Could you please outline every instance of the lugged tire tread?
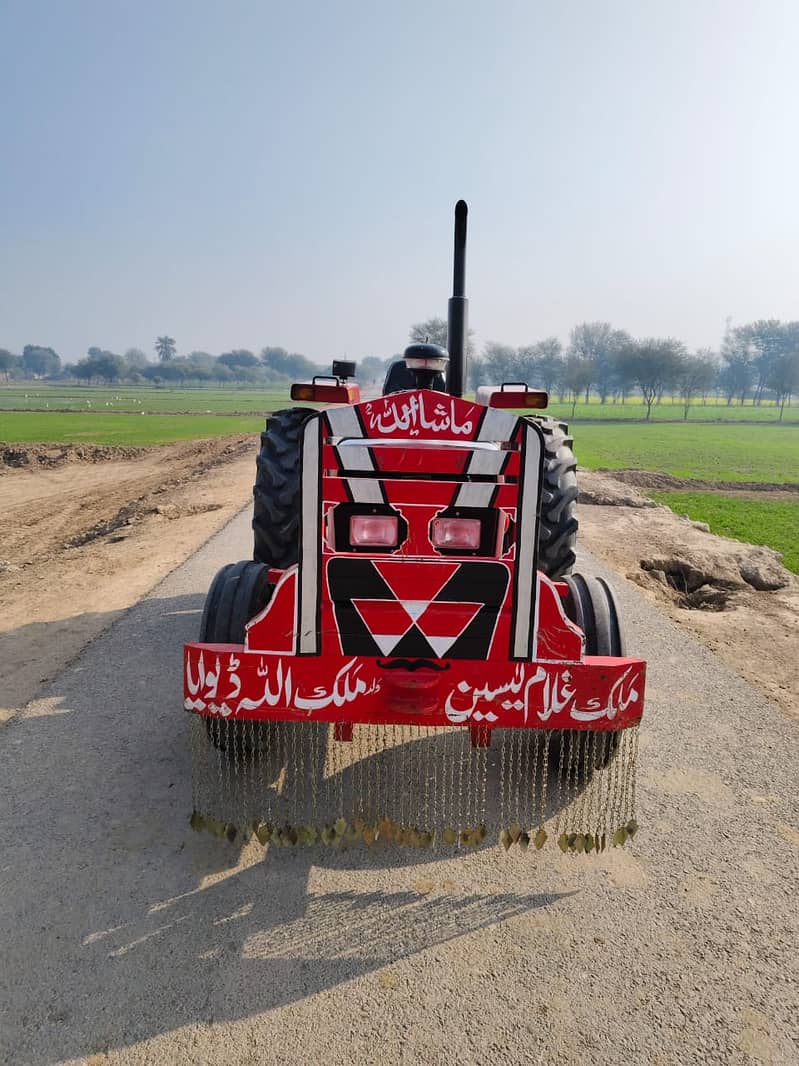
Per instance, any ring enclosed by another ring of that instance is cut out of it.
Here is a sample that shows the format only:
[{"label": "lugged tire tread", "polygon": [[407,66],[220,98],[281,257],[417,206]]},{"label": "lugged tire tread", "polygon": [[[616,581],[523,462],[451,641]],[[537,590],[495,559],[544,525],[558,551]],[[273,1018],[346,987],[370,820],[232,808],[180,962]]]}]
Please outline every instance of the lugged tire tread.
[{"label": "lugged tire tread", "polygon": [[[273,587],[268,580],[268,567],[260,563],[246,560],[222,567],[213,580],[206,598],[201,621],[199,639],[201,643],[240,644],[244,642],[246,623],[264,608],[271,597]],[[250,724],[243,720],[224,720],[224,725],[214,730],[211,718],[205,718],[206,730],[210,742],[222,751],[234,751],[241,757],[259,749],[262,743],[262,731],[260,723]]]},{"label": "lugged tire tread", "polygon": [[534,418],[543,432],[545,448],[539,526],[538,555],[538,568],[551,579],[557,579],[571,572],[576,559],[576,544],[578,529],[576,510],[578,491],[576,472],[577,464],[572,448],[573,439],[568,433],[568,424],[547,418]]},{"label": "lugged tire tread", "polygon": [[[573,574],[563,577],[569,591],[563,602],[567,616],[582,629],[585,637],[585,654],[591,656],[608,656],[615,657],[624,655],[625,639],[618,610],[612,590],[604,579],[591,577],[580,574]],[[602,765],[608,765],[614,756],[618,746],[618,734],[613,732]],[[585,750],[588,734],[583,731],[575,731],[581,759]],[[556,741],[555,754],[560,757],[561,749],[558,745],[563,744],[571,731],[565,729],[560,739]]]},{"label": "lugged tire tread", "polygon": [[303,428],[308,419],[317,413],[313,409],[294,408],[278,411],[268,419],[266,429],[261,435],[261,447],[257,460],[252,526],[254,534],[253,560],[282,570],[297,562],[299,552],[300,486],[300,457]]}]

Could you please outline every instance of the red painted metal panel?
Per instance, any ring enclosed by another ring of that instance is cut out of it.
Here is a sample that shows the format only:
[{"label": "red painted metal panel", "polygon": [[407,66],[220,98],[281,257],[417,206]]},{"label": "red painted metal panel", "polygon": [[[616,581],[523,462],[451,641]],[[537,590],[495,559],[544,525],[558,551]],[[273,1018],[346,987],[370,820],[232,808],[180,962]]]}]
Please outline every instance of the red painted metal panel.
[{"label": "red painted metal panel", "polygon": [[320,657],[273,656],[245,651],[242,646],[189,644],[184,651],[184,705],[187,710],[209,716],[263,720],[309,720],[330,722],[391,723],[430,726],[484,726],[488,728],[555,728],[613,730],[630,726],[641,719],[646,665],[638,659],[589,657],[581,663],[496,663],[444,660],[420,667],[412,662],[403,666],[389,659],[327,655]]},{"label": "red painted metal panel", "polygon": [[[566,615],[563,604],[564,586],[533,572],[529,541],[517,542],[517,520],[530,524],[540,489],[526,467],[527,497],[520,501],[520,447],[535,455],[536,439],[528,423],[448,395],[409,391],[322,416],[322,426],[339,428],[321,450],[321,495],[312,514],[303,514],[304,573],[313,573],[313,587],[304,587],[298,604],[298,567],[269,573],[275,587],[269,604],[247,626],[245,645],[186,645],[184,669],[184,705],[197,714],[248,719],[309,719],[338,723],[342,738],[356,722],[468,727],[475,745],[487,743],[492,728],[511,727],[615,730],[635,724],[642,714],[645,664],[630,658],[584,658],[584,635]],[[350,514],[385,514],[393,507],[408,529],[395,551],[353,551],[335,541]],[[441,513],[461,515],[493,515],[498,508],[495,537],[489,517],[479,552],[448,555],[436,551],[430,540],[430,523]],[[297,655],[300,616],[317,621],[315,652]],[[526,557],[527,573],[520,572],[518,557]]]}]

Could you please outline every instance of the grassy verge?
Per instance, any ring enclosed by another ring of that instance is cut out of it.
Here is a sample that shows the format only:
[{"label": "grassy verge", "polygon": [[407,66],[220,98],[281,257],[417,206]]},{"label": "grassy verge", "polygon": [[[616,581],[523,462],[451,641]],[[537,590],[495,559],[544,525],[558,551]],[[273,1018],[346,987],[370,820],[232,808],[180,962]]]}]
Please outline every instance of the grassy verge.
[{"label": "grassy verge", "polygon": [[668,492],[651,491],[649,495],[679,514],[688,514],[691,519],[706,522],[713,533],[756,545],[767,545],[783,554],[783,565],[795,573],[799,573],[799,501],[769,500],[756,500],[716,493]]},{"label": "grassy verge", "polygon": [[184,440],[248,433],[255,435],[265,426],[263,416],[107,414],[1,412],[0,417],[0,441],[11,443],[26,442],[146,446]]},{"label": "grassy verge", "polygon": [[799,483],[799,426],[711,425],[618,425],[595,425],[575,425],[575,452],[581,465],[591,468],[625,469],[630,468],[664,472],[677,477],[718,481],[781,483]]}]

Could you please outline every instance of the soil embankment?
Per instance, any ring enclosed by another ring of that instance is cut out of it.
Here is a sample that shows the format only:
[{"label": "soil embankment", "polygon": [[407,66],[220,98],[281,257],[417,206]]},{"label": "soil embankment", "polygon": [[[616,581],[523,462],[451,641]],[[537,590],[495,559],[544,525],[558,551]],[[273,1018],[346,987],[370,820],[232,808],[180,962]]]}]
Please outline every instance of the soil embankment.
[{"label": "soil embankment", "polygon": [[254,473],[254,448],[251,434],[147,448],[0,444],[0,664],[0,722],[32,698],[38,688],[114,620],[241,509],[250,491]]},{"label": "soil embankment", "polygon": [[[674,619],[690,630],[741,675],[793,717],[799,718],[799,685],[796,678],[796,650],[799,645],[799,579],[780,565],[779,555],[768,548],[749,545],[707,532],[707,527],[658,505],[636,488],[686,487],[684,482],[669,478],[668,486],[661,480],[669,476],[642,471],[580,472],[580,539],[589,549],[642,588]],[[773,491],[780,496],[792,492],[785,486],[761,486],[759,498]],[[746,492],[758,491],[747,485]]]}]

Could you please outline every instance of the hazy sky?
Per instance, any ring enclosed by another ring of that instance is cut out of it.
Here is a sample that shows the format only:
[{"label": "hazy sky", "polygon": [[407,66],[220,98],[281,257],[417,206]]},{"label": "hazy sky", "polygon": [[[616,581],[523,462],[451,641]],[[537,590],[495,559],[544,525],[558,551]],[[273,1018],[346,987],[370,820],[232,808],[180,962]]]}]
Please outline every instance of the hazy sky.
[{"label": "hazy sky", "polygon": [[169,332],[182,352],[282,344],[318,360],[391,354],[405,346],[410,323],[445,311],[450,281],[452,207],[460,196],[471,205],[467,287],[477,339],[525,345],[553,332],[565,340],[575,321],[603,318],[638,335],[676,335],[692,346],[717,345],[726,319],[799,318],[797,247],[799,240],[799,2],[734,1],[452,2],[433,0],[280,2],[0,0],[0,345],[18,351],[26,342],[50,345],[71,361],[93,344],[119,351],[136,344],[151,353],[156,334]]}]

